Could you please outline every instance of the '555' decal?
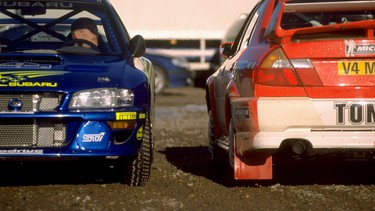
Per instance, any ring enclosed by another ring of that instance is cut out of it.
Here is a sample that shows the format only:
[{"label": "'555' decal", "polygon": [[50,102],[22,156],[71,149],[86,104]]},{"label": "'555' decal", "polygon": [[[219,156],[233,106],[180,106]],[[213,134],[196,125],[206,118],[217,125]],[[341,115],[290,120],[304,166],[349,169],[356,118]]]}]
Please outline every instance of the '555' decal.
[{"label": "'555' decal", "polygon": [[338,125],[345,125],[346,119],[350,124],[355,125],[365,124],[368,125],[375,125],[375,103],[363,102],[352,103],[342,102],[337,102],[333,104],[336,111],[337,126]]}]

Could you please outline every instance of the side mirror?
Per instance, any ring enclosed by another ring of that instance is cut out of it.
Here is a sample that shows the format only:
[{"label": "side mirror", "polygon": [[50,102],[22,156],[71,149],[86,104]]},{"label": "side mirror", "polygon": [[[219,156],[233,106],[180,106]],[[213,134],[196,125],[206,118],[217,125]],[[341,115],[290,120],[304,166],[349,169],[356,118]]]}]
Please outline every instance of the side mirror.
[{"label": "side mirror", "polygon": [[232,48],[233,42],[226,42],[222,44],[221,43],[219,50],[220,50],[220,54],[224,57],[228,57],[231,56],[232,52]]},{"label": "side mirror", "polygon": [[129,44],[130,50],[132,54],[133,57],[140,57],[144,55],[146,50],[146,44],[144,38],[140,35],[136,35],[130,40]]}]

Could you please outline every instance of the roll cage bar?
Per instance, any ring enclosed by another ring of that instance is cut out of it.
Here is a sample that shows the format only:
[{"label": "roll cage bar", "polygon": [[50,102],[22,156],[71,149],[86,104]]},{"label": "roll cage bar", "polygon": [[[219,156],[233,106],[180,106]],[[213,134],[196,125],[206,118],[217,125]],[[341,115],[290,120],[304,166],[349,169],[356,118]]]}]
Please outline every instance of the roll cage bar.
[{"label": "roll cage bar", "polygon": [[50,29],[49,28],[68,19],[68,18],[73,16],[83,11],[82,9],[78,10],[74,10],[56,19],[54,19],[48,23],[44,24],[46,25],[41,26],[29,20],[28,20],[21,16],[2,8],[0,8],[0,13],[2,13],[12,18],[33,28],[35,29],[18,38],[12,41],[13,43],[17,43],[39,33],[43,31],[44,32],[61,40],[63,41],[67,38],[65,36]]}]

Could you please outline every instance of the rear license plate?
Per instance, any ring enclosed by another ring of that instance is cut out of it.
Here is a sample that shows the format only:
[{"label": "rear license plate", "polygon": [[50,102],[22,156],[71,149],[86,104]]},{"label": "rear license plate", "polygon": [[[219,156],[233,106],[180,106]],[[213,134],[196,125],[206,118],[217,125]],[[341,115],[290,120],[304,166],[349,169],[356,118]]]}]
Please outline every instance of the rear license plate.
[{"label": "rear license plate", "polygon": [[346,61],[344,62],[338,62],[338,75],[375,75],[375,61]]}]

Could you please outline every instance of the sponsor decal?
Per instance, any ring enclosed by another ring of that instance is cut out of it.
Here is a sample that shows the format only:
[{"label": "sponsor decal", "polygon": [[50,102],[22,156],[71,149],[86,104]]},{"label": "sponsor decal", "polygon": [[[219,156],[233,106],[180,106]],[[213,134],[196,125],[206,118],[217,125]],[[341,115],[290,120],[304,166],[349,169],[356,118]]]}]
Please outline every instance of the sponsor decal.
[{"label": "sponsor decal", "polygon": [[11,82],[7,85],[10,87],[57,87],[57,83],[45,82]]},{"label": "sponsor decal", "polygon": [[135,112],[117,112],[116,115],[116,120],[135,120],[137,117],[137,113]]},{"label": "sponsor decal", "polygon": [[145,119],[146,118],[146,114],[144,113],[140,113],[139,115],[139,119]]},{"label": "sponsor decal", "polygon": [[0,87],[57,87],[59,83],[55,82],[45,81],[35,82],[31,82],[27,81],[27,80],[35,78],[53,76],[62,75],[67,73],[69,72],[59,71],[9,71],[7,72],[0,72]]},{"label": "sponsor decal", "polygon": [[83,139],[82,142],[100,142],[102,141],[105,134],[106,133],[102,132],[98,134],[87,134],[83,135]]},{"label": "sponsor decal", "polygon": [[364,102],[366,103],[360,102],[347,103],[345,102],[335,102],[334,104],[334,108],[336,111],[336,119],[337,125],[345,125],[347,121],[348,122],[352,125],[359,125],[363,124],[368,125],[375,125],[375,103],[369,102]]},{"label": "sponsor decal", "polygon": [[7,1],[5,2],[0,2],[0,6],[13,8],[16,7],[37,7],[54,8],[73,8],[73,4],[72,3],[62,2],[36,2],[18,1]]},{"label": "sponsor decal", "polygon": [[345,53],[346,57],[352,57],[356,55],[367,54],[375,54],[375,44],[356,44],[354,40],[345,40]]},{"label": "sponsor decal", "polygon": [[240,117],[249,118],[249,109],[247,107],[244,107],[240,108],[234,108],[234,116],[236,117]]},{"label": "sponsor decal", "polygon": [[139,128],[136,134],[136,138],[137,140],[141,140],[143,137],[143,130],[144,132],[143,126]]},{"label": "sponsor decal", "polygon": [[43,154],[43,150],[39,150],[27,149],[9,149],[7,150],[0,150],[0,154]]},{"label": "sponsor decal", "polygon": [[57,38],[44,32],[40,32],[37,34],[32,36],[31,38],[31,42],[58,42],[61,40]]}]

